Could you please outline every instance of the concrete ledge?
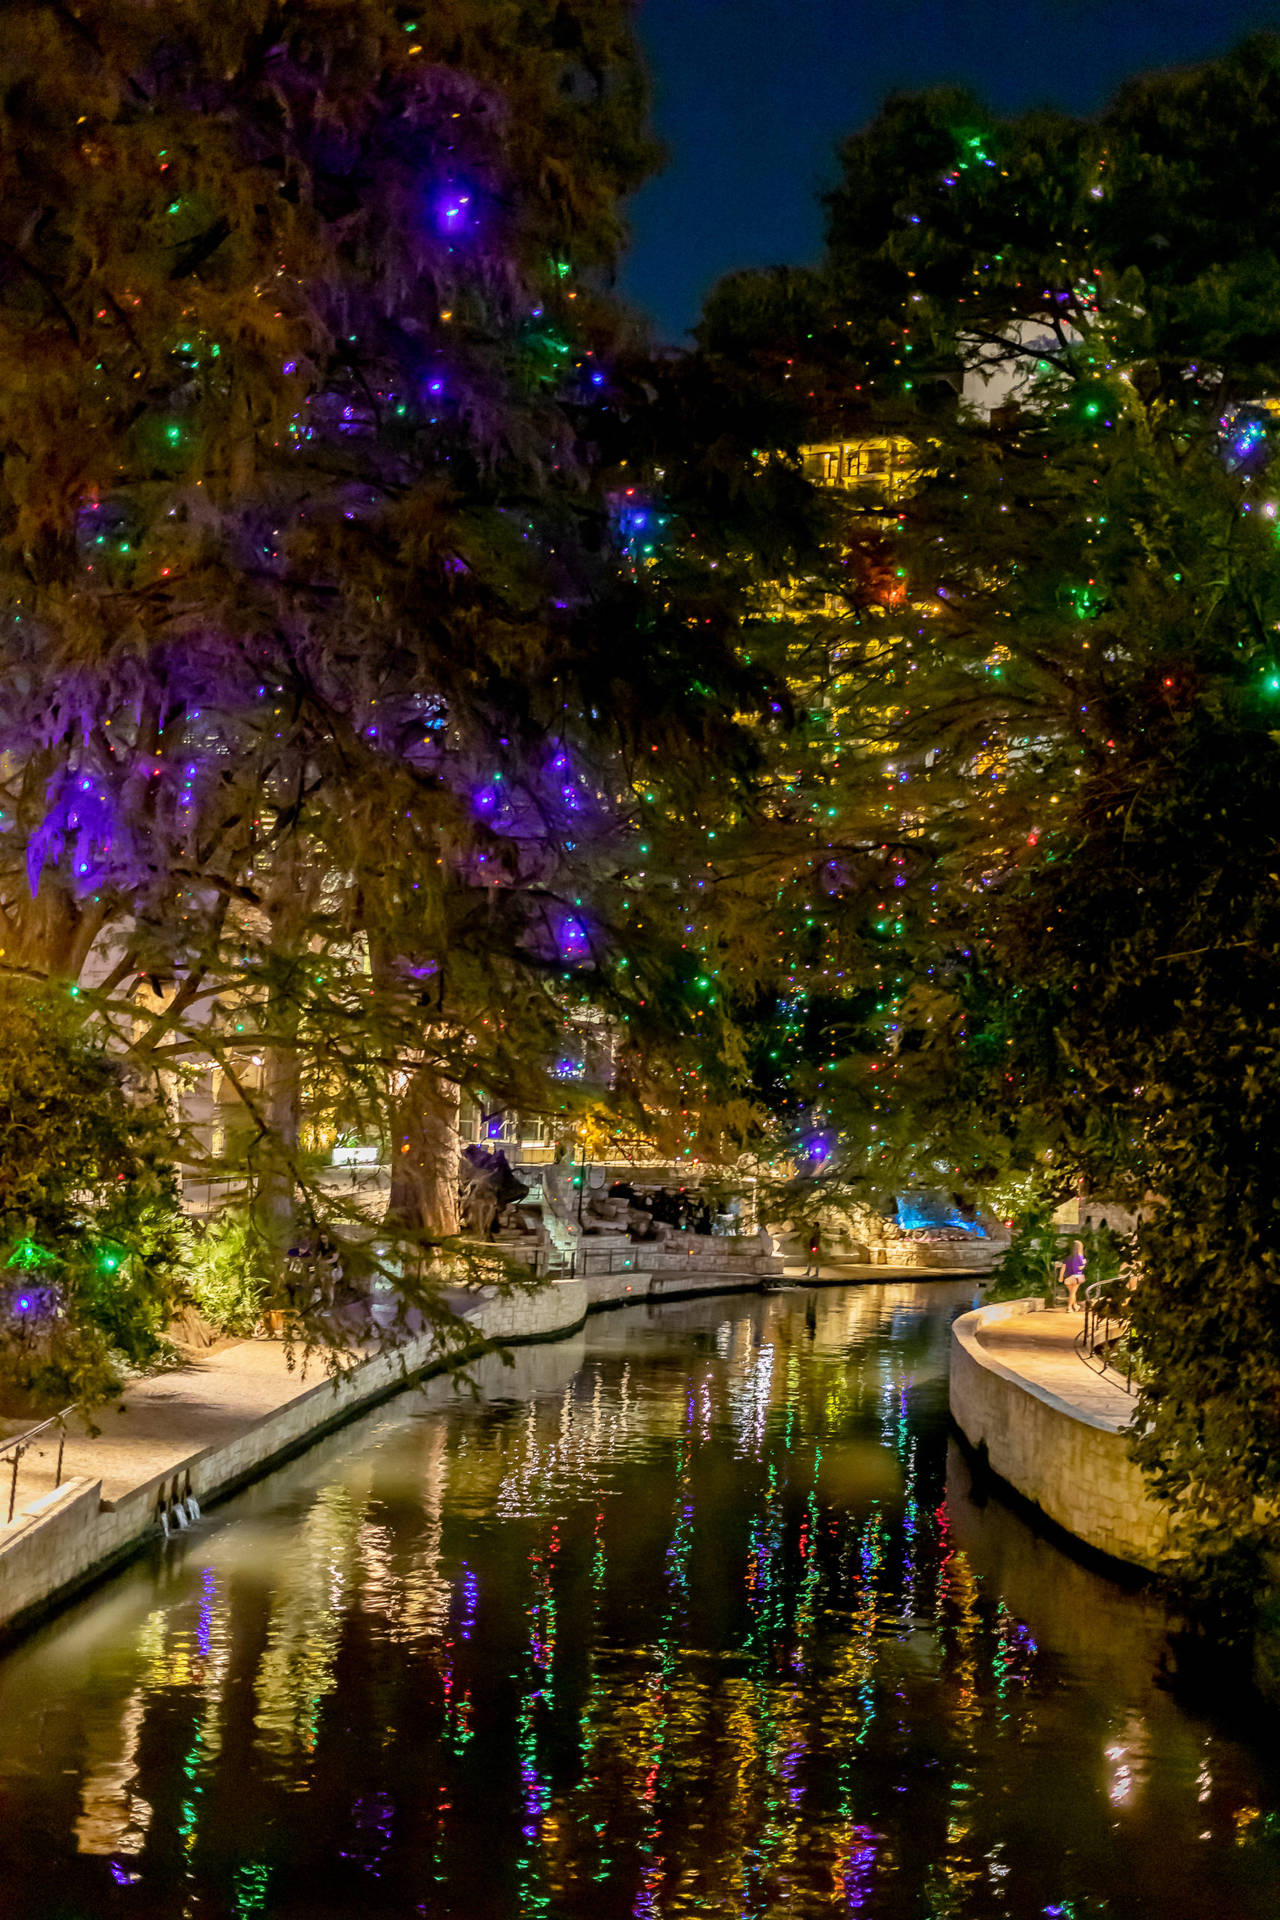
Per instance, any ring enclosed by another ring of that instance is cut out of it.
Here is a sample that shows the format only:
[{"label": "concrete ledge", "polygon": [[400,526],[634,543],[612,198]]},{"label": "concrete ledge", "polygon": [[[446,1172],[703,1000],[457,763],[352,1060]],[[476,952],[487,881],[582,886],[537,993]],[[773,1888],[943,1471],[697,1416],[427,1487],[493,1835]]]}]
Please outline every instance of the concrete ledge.
[{"label": "concrete ledge", "polygon": [[[0,1531],[0,1635],[11,1636],[113,1569],[123,1560],[162,1536],[160,1510],[171,1500],[193,1493],[203,1507],[214,1504],[311,1445],[317,1438],[444,1364],[429,1333],[395,1351],[375,1356],[308,1387],[225,1442],[196,1451],[113,1500],[103,1500],[99,1479],[75,1479],[39,1498]],[[545,1287],[536,1293],[482,1301],[468,1318],[476,1329],[478,1347],[491,1340],[507,1346],[561,1337],[583,1324],[588,1308],[586,1285],[576,1280]]]},{"label": "concrete ledge", "polygon": [[[430,1334],[391,1352],[379,1354],[308,1386],[226,1439],[167,1462],[165,1469],[110,1499],[103,1499],[101,1478],[76,1478],[36,1500],[0,1532],[0,1638],[13,1636],[115,1569],[121,1562],[163,1538],[159,1513],[173,1500],[193,1493],[203,1508],[228,1497],[355,1416],[444,1365]],[[489,1340],[505,1347],[557,1340],[581,1327],[589,1313],[626,1305],[715,1293],[758,1291],[767,1275],[687,1271],[657,1274],[644,1269],[554,1282],[533,1293],[483,1299],[467,1317],[476,1330],[478,1351]],[[909,1272],[879,1270],[860,1276],[869,1285],[960,1276],[919,1269]],[[848,1284],[848,1276],[836,1276],[816,1284]]]},{"label": "concrete ledge", "polygon": [[1127,1437],[1114,1423],[1077,1406],[1000,1361],[980,1341],[982,1327],[1038,1310],[1040,1302],[1026,1300],[994,1304],[962,1315],[953,1323],[949,1394],[952,1419],[967,1442],[992,1471],[1057,1526],[1105,1556],[1148,1571],[1157,1566],[1168,1534],[1168,1515],[1149,1493],[1140,1471],[1129,1457]]}]

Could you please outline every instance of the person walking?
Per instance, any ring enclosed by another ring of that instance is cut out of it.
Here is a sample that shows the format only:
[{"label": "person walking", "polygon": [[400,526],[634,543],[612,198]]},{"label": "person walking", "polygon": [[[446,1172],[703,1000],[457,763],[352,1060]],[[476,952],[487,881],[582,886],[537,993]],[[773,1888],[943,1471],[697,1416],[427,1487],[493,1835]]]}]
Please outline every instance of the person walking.
[{"label": "person walking", "polygon": [[1058,1267],[1058,1277],[1066,1289],[1068,1297],[1068,1312],[1077,1312],[1077,1292],[1085,1277],[1086,1263],[1083,1242],[1076,1238],[1072,1243],[1070,1251]]},{"label": "person walking", "polygon": [[816,1278],[820,1276],[821,1252],[821,1232],[819,1227],[815,1226],[812,1230],[809,1241],[808,1252],[808,1261],[805,1269],[804,1278],[812,1277]]}]

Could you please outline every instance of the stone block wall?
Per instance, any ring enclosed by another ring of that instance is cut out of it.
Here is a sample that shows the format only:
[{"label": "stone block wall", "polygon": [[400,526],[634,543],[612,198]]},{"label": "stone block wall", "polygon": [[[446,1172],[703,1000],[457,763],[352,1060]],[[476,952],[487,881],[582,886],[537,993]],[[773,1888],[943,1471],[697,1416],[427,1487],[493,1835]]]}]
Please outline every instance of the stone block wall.
[{"label": "stone block wall", "polygon": [[992,1471],[1066,1531],[1109,1557],[1149,1570],[1156,1566],[1167,1534],[1167,1513],[1151,1496],[1139,1471],[1129,1457],[1125,1434],[1013,1371],[980,1344],[978,1329],[997,1320],[1039,1308],[1040,1303],[1026,1300],[990,1305],[960,1316],[953,1325],[950,1376],[950,1409],[956,1425],[974,1450],[984,1450]]},{"label": "stone block wall", "polygon": [[685,1297],[709,1292],[726,1293],[759,1289],[763,1275],[757,1272],[732,1273],[689,1266],[656,1272],[645,1268],[635,1272],[588,1274],[584,1281],[591,1311],[644,1299],[665,1299]]},{"label": "stone block wall", "polygon": [[[76,1479],[33,1502],[0,1531],[0,1631],[13,1627],[104,1572],[161,1532],[160,1511],[169,1500],[193,1493],[202,1506],[235,1490],[361,1409],[393,1393],[434,1363],[433,1337],[425,1335],[399,1349],[359,1363],[337,1379],[321,1379],[230,1440],[191,1455],[113,1502],[102,1500],[100,1480]],[[589,1306],[585,1284],[573,1279],[529,1293],[483,1300],[469,1317],[481,1336],[505,1343],[554,1338],[582,1324]]]}]

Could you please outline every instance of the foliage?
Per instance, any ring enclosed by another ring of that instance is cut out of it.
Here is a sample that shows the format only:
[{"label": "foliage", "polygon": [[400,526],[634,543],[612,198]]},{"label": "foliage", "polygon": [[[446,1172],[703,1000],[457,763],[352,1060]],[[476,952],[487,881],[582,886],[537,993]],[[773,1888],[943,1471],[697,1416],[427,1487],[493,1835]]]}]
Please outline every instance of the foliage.
[{"label": "foliage", "polygon": [[187,1276],[191,1299],[205,1321],[221,1335],[252,1336],[272,1279],[265,1265],[262,1246],[246,1216],[230,1209],[214,1217],[199,1230],[187,1262]]},{"label": "foliage", "polygon": [[992,1301],[1039,1295],[1048,1306],[1061,1298],[1057,1274],[1059,1265],[1077,1240],[1081,1243],[1086,1265],[1086,1284],[1115,1279],[1120,1272],[1123,1244],[1110,1228],[1058,1227],[1052,1221],[1053,1204],[1042,1202],[1031,1204],[1013,1218],[1011,1244],[1001,1260],[995,1280],[987,1287],[986,1298]]},{"label": "foliage", "polygon": [[1041,1202],[1016,1215],[1011,1224],[1012,1240],[1001,1260],[994,1280],[986,1287],[986,1301],[1015,1299],[1027,1296],[1038,1296],[1049,1303],[1055,1294],[1057,1267],[1066,1249],[1063,1234],[1052,1224],[1053,1205]]},{"label": "foliage", "polygon": [[841,178],[828,199],[828,250],[789,373],[824,401],[845,381],[847,432],[900,432],[916,447],[915,481],[887,525],[892,572],[832,621],[843,674],[826,717],[846,746],[831,803],[860,828],[882,882],[872,896],[843,889],[832,946],[847,983],[799,1024],[806,1089],[848,1146],[838,1172],[859,1191],[942,1175],[977,1192],[1011,1174],[1060,1175],[1144,1210],[1135,1323],[1147,1369],[1138,1406],[1136,1456],[1177,1515],[1175,1551],[1191,1584],[1226,1593],[1235,1556],[1275,1549],[1280,1508],[1280,1219],[1268,1148],[1280,1115],[1280,937],[1275,828],[1280,792],[1280,589],[1272,456],[1280,381],[1280,255],[1271,160],[1280,132],[1280,49],[1265,36],[1207,67],[1132,82],[1094,122],[1041,113],[1004,121],[958,92],[895,100],[843,149]]},{"label": "foliage", "polygon": [[[0,754],[0,920],[5,964],[81,985],[140,1074],[222,1103],[228,1163],[267,1247],[341,1231],[351,1269],[389,1264],[382,1230],[316,1180],[301,1140],[375,1139],[394,1164],[390,1229],[411,1247],[395,1271],[424,1275],[423,1310],[441,1305],[420,1250],[453,1232],[458,1093],[562,1120],[599,1103],[684,1155],[747,1135],[755,1123],[720,971],[727,958],[755,983],[767,966],[755,935],[778,868],[808,873],[792,817],[761,802],[786,711],[778,664],[787,646],[760,603],[763,577],[798,578],[814,550],[815,503],[790,462],[756,456],[786,438],[711,361],[655,362],[607,291],[622,232],[619,205],[654,163],[643,77],[624,0],[467,0],[426,10],[379,0],[329,7],[60,5],[27,0],[9,9],[0,61],[0,436]],[[182,1153],[197,1168],[213,1143],[192,1127]],[[574,1078],[602,1032],[598,1075]]]},{"label": "foliage", "polygon": [[170,1125],[164,1110],[131,1099],[119,1069],[89,1033],[85,1015],[75,1001],[11,981],[0,984],[0,1383],[14,1406],[35,1411],[103,1400],[118,1388],[122,1368],[144,1368],[163,1352],[163,1332],[184,1293],[179,1262],[183,1233],[170,1154]]}]

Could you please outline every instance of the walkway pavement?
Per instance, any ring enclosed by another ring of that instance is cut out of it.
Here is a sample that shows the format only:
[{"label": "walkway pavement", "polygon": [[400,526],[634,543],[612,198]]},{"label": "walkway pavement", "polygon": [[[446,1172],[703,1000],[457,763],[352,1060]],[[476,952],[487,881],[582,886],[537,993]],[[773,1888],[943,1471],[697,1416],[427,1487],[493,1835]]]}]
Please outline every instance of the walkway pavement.
[{"label": "walkway pavement", "polygon": [[[192,1361],[187,1367],[136,1382],[128,1388],[124,1400],[95,1414],[96,1436],[73,1424],[66,1437],[62,1480],[81,1476],[102,1481],[102,1497],[110,1503],[204,1449],[233,1440],[260,1420],[326,1378],[319,1355],[290,1369],[282,1341],[243,1341]],[[55,1487],[59,1435],[55,1431],[38,1442],[20,1462],[17,1495],[18,1509]],[[8,1513],[8,1462],[0,1465],[0,1524]]]},{"label": "walkway pavement", "polygon": [[[230,1442],[287,1403],[328,1379],[323,1352],[305,1357],[282,1340],[243,1340],[192,1358],[188,1365],[129,1384],[121,1400],[95,1413],[96,1434],[89,1434],[81,1423],[71,1423],[64,1445],[62,1481],[81,1476],[102,1481],[102,1498],[110,1504],[132,1489],[165,1474],[194,1454]],[[36,1443],[19,1463],[16,1510],[56,1487],[59,1436],[55,1428]],[[479,1303],[476,1293],[450,1289],[444,1297],[457,1313],[473,1312]],[[0,1463],[0,1527],[8,1515],[9,1463]],[[23,1431],[23,1422],[6,1422],[10,1431]],[[361,1351],[357,1346],[343,1356],[348,1363]]]},{"label": "walkway pavement", "polygon": [[1003,1365],[1094,1418],[1118,1430],[1127,1426],[1134,1412],[1134,1398],[1112,1378],[1100,1374],[1085,1365],[1073,1347],[1082,1324],[1082,1316],[1069,1314],[1064,1308],[1021,1314],[993,1322],[980,1328],[977,1340]]}]

